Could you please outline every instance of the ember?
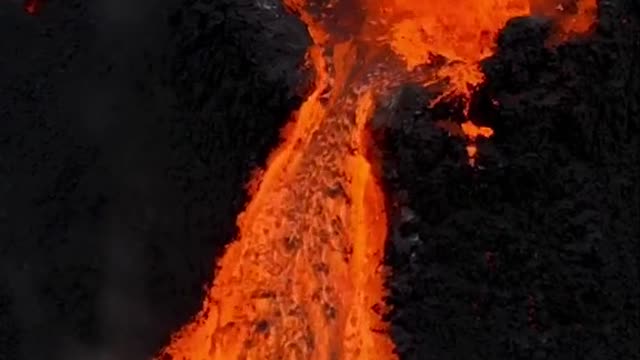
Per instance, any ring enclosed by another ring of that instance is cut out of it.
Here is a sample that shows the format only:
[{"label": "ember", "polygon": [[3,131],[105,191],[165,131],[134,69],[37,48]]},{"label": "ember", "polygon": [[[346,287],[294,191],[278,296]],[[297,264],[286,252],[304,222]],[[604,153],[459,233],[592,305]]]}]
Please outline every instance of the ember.
[{"label": "ember", "polygon": [[[365,0],[354,2],[323,2],[286,0],[285,5],[305,22],[315,43],[308,51],[308,58],[316,70],[315,90],[295,115],[293,128],[272,156],[246,209],[238,218],[239,235],[220,260],[218,273],[200,312],[192,323],[179,331],[161,355],[171,355],[175,359],[392,359],[396,355],[382,319],[385,275],[381,268],[387,226],[384,196],[370,164],[367,124],[375,110],[377,98],[388,96],[394,87],[412,81],[427,85],[442,84],[444,89],[433,103],[463,98],[467,120],[459,127],[469,140],[468,151],[472,164],[477,152],[474,141],[477,137],[491,137],[493,129],[477,126],[467,117],[472,90],[485,79],[478,66],[479,61],[492,54],[495,36],[510,18],[540,12],[556,18],[558,38],[567,39],[572,32],[585,32],[594,20],[595,2],[580,2],[575,13],[559,13],[548,1],[464,0],[455,6],[443,1],[418,2],[413,0]],[[445,58],[445,63],[433,62],[434,55]]]},{"label": "ember", "polygon": [[35,15],[39,10],[41,5],[41,0],[25,0],[23,6],[26,12],[31,15]]}]

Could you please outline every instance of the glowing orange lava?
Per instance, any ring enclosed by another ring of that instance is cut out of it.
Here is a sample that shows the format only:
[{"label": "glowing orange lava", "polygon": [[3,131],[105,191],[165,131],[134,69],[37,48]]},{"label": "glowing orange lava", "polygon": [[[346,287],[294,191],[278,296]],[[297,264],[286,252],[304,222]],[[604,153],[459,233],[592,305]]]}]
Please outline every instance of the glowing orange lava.
[{"label": "glowing orange lava", "polygon": [[[528,0],[460,0],[454,3],[449,1],[385,0],[288,0],[284,3],[307,24],[315,44],[307,54],[316,71],[316,89],[298,111],[284,141],[272,155],[245,211],[238,218],[239,234],[219,262],[219,269],[201,311],[192,322],[177,333],[157,359],[191,360],[280,359],[322,360],[345,359],[394,359],[393,346],[380,314],[385,311],[382,263],[387,228],[384,196],[372,171],[368,151],[366,125],[375,110],[376,99],[387,94],[395,86],[411,81],[427,84],[441,82],[446,84],[441,99],[451,96],[470,97],[471,87],[484,79],[476,63],[492,53],[494,36],[511,17],[528,14],[532,11]],[[560,29],[568,32],[573,24],[584,31],[582,16],[594,16],[583,6],[573,22],[563,15]],[[472,141],[477,136],[491,136],[492,129],[476,127],[469,121],[460,127]],[[446,65],[432,66],[430,53],[448,58]],[[352,11],[337,14],[338,5],[348,3]],[[390,56],[402,59],[401,67],[389,63]]]}]

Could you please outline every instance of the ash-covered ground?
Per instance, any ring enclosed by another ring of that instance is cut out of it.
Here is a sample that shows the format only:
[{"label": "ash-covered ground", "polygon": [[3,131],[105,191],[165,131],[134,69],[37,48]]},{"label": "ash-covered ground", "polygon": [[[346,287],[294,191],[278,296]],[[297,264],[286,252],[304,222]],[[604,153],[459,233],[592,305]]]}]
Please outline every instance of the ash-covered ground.
[{"label": "ash-covered ground", "polygon": [[[280,128],[308,90],[308,77],[300,69],[309,38],[302,24],[272,1],[235,0],[197,1],[52,0],[44,3],[36,17],[26,14],[17,0],[0,3],[0,332],[0,360],[130,360],[146,359],[167,341],[169,335],[199,309],[204,286],[210,281],[216,256],[235,233],[234,222],[246,199],[244,184],[278,141]],[[464,143],[436,126],[448,107],[428,110],[423,106],[433,94],[409,87],[402,90],[379,132],[385,163],[384,177],[397,219],[389,246],[391,326],[402,359],[635,359],[639,358],[640,153],[640,51],[639,10],[632,0],[601,1],[601,19],[597,34],[551,51],[544,49],[544,23],[527,20],[514,21],[501,38],[498,54],[484,63],[489,82],[477,93],[474,116],[495,129],[496,136],[480,144],[477,168],[467,167]]]}]

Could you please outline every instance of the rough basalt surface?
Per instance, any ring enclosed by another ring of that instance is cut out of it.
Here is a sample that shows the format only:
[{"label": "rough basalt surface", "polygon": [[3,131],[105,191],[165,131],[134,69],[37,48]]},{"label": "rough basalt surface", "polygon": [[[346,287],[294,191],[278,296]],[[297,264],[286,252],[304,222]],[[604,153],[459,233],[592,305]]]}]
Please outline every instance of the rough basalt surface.
[{"label": "rough basalt surface", "polygon": [[638,359],[640,332],[640,241],[640,112],[640,90],[638,20],[621,2],[615,6],[603,4],[600,24],[595,34],[551,50],[544,46],[548,25],[539,19],[514,19],[500,35],[497,54],[482,64],[488,80],[478,93],[473,110],[478,122],[494,127],[495,137],[480,143],[477,168],[467,167],[463,143],[435,124],[439,114],[422,106],[430,95],[413,88],[404,89],[385,129],[386,183],[395,192],[396,220],[387,258],[394,275],[389,279],[392,329],[402,359]]},{"label": "rough basalt surface", "polygon": [[36,16],[25,14],[19,0],[0,3],[0,223],[0,360],[26,360],[147,359],[167,341],[170,335],[200,309],[204,286],[210,282],[216,257],[234,236],[236,216],[246,201],[245,185],[253,169],[262,165],[270,149],[278,142],[280,130],[307,90],[300,69],[309,40],[302,23],[266,2],[242,1],[191,1],[183,4],[173,0],[128,2],[108,1],[81,2],[64,0],[45,2]]}]

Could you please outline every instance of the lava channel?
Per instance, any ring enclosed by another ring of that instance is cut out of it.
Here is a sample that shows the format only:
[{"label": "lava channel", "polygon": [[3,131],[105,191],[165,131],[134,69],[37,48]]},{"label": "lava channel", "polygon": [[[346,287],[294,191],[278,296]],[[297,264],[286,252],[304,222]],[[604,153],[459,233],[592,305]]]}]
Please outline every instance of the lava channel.
[{"label": "lava channel", "polygon": [[[385,273],[382,266],[387,229],[385,200],[368,157],[367,124],[375,110],[377,99],[403,83],[446,84],[439,101],[454,96],[469,100],[472,88],[485,79],[476,64],[493,52],[493,39],[511,17],[531,14],[534,5],[546,11],[560,11],[549,1],[529,0],[461,0],[454,4],[449,1],[385,0],[286,0],[285,5],[306,23],[315,44],[308,50],[308,59],[316,69],[316,89],[296,113],[293,124],[284,141],[272,154],[252,199],[238,219],[239,235],[227,248],[202,308],[193,321],[177,332],[158,358],[179,360],[290,359],[310,360],[395,359],[394,346],[381,315],[386,311],[383,298]],[[558,16],[558,31],[565,33],[575,24],[584,32],[587,17],[595,18],[595,2],[585,0],[575,13]],[[460,128],[471,138],[491,135],[491,129],[478,128],[469,121]],[[449,60],[443,65],[431,64],[432,55],[440,55]]]}]

